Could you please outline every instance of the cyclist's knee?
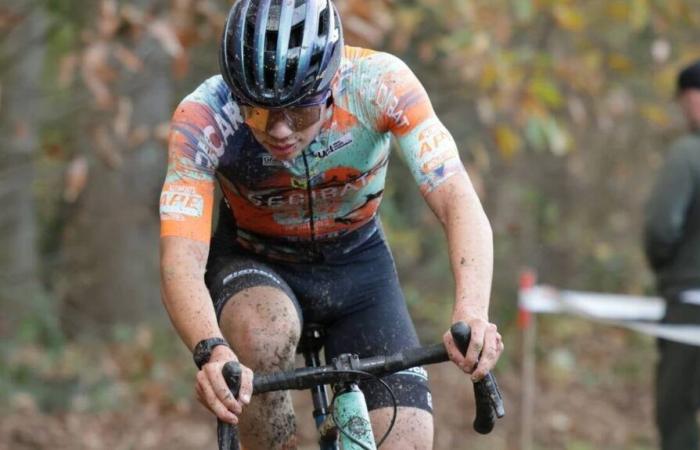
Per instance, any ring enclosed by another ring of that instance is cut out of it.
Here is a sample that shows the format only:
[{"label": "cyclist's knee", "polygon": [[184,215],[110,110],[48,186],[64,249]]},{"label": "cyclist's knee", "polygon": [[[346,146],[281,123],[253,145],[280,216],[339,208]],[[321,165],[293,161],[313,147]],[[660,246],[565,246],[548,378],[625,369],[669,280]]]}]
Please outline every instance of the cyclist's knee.
[{"label": "cyclist's knee", "polygon": [[222,312],[221,319],[221,328],[243,364],[258,370],[266,370],[284,367],[293,362],[296,346],[300,336],[301,328],[300,319],[293,302],[283,291],[270,287],[262,286],[247,289],[236,294],[228,301]]},{"label": "cyclist's knee", "polygon": [[[382,448],[386,448],[389,450],[403,450],[407,449],[416,450],[427,450],[433,448],[433,421],[432,414],[422,409],[407,407],[399,407],[397,416],[392,431],[388,436]],[[380,408],[370,412],[373,430],[375,434],[375,439],[380,439],[382,434],[386,431],[391,422],[391,418],[393,414],[393,408]]]}]

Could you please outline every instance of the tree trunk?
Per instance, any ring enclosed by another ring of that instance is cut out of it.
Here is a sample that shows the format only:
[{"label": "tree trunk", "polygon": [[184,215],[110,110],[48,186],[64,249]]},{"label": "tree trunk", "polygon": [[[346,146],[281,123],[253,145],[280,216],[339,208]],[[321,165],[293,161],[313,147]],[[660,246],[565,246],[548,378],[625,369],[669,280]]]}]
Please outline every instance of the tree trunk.
[{"label": "tree trunk", "polygon": [[[144,69],[137,73],[124,72],[119,83],[120,95],[132,99],[133,111],[130,134],[139,128],[151,130],[150,136],[140,145],[130,146],[114,132],[114,115],[94,125],[109,131],[108,139],[118,144],[109,150],[94,140],[93,133],[84,133],[85,139],[82,145],[90,166],[88,183],[67,226],[64,244],[68,282],[64,304],[63,324],[65,328],[75,333],[86,331],[108,332],[115,323],[134,323],[146,321],[162,316],[159,287],[159,239],[158,198],[164,175],[167,154],[164,144],[158,141],[152,132],[159,123],[167,122],[171,113],[173,86],[170,74],[169,59],[159,44],[145,34],[135,49],[144,62]],[[99,156],[95,149],[101,146],[103,154]]]},{"label": "tree trunk", "polygon": [[[2,48],[2,60],[12,59],[11,64],[3,64],[1,73],[0,128],[5,144],[0,156],[0,251],[0,336],[13,335],[21,330],[37,330],[25,327],[31,323],[39,325],[42,320],[46,325],[54,316],[40,277],[36,205],[34,195],[35,172],[34,163],[38,148],[39,125],[37,115],[40,110],[40,83],[44,57],[44,40],[35,38],[45,33],[45,19],[36,7],[11,31]],[[32,323],[28,319],[38,319]]]}]

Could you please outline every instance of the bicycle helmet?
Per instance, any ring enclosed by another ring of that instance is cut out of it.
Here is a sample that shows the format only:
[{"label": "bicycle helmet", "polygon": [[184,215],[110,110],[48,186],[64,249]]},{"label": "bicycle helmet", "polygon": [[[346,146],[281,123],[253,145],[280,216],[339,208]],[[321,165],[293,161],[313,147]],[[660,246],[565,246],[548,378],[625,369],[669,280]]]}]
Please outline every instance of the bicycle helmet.
[{"label": "bicycle helmet", "polygon": [[322,93],[327,90],[340,64],[343,46],[343,34],[338,12],[330,0],[237,0],[230,10],[224,29],[220,54],[220,66],[223,77],[236,99],[250,105],[269,108],[287,107],[298,103],[307,97]]}]

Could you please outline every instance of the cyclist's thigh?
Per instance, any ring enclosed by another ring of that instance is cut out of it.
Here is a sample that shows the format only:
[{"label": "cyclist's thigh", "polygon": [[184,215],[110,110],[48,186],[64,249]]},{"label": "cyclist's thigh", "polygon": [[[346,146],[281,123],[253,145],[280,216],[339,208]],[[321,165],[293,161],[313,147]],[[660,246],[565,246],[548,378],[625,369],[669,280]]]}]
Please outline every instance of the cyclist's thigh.
[{"label": "cyclist's thigh", "polygon": [[[407,449],[426,450],[433,448],[433,418],[430,412],[416,408],[400,407],[390,433],[380,448],[390,450],[403,450]],[[375,440],[381,439],[389,428],[394,414],[393,408],[387,407],[372,410],[370,414]]]},{"label": "cyclist's thigh", "polygon": [[[287,284],[274,269],[252,257],[242,254],[223,257],[209,262],[206,279],[222,331],[234,348],[235,352],[251,358],[252,353],[262,349],[264,353],[292,355],[300,334],[302,320],[300,309],[294,294]],[[274,365],[280,361],[269,361]]]},{"label": "cyclist's thigh", "polygon": [[[362,357],[389,354],[420,345],[402,293],[392,258],[386,246],[375,248],[375,257],[345,273],[359,272],[354,280],[358,288],[351,291],[352,305],[361,305],[361,308],[349,307],[350,312],[334,321],[328,328],[325,347],[327,361],[341,353],[355,353]],[[389,376],[383,379],[391,388],[396,398],[398,406],[416,407],[432,413],[432,404],[427,382],[427,374],[423,368],[416,368]],[[392,396],[382,384],[376,381],[367,381],[360,385],[367,399],[368,406],[370,410],[393,405]]]}]

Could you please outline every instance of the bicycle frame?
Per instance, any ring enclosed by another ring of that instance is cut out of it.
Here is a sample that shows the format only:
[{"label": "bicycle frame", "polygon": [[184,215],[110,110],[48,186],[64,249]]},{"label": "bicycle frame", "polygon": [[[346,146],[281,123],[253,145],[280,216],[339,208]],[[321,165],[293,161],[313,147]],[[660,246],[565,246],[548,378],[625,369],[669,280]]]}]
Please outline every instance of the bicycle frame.
[{"label": "bicycle frame", "polygon": [[[375,450],[376,448],[366,403],[364,396],[356,383],[352,382],[334,384],[333,388],[334,394],[334,402],[331,410],[328,409],[328,399],[325,386],[321,385],[312,388],[313,414],[320,437],[319,442],[320,450],[338,450],[338,440],[344,450]],[[323,330],[312,325],[305,332],[306,345],[301,348],[307,367],[315,368],[320,366],[320,353]],[[352,358],[341,359],[343,365],[350,369],[352,363]]]},{"label": "bicycle frame", "polygon": [[343,386],[337,386],[336,398],[333,405],[333,414],[327,416],[318,428],[321,436],[319,443],[321,450],[337,450],[338,439],[343,450],[376,450],[376,446],[368,411],[364,396],[356,383],[348,383]]}]

